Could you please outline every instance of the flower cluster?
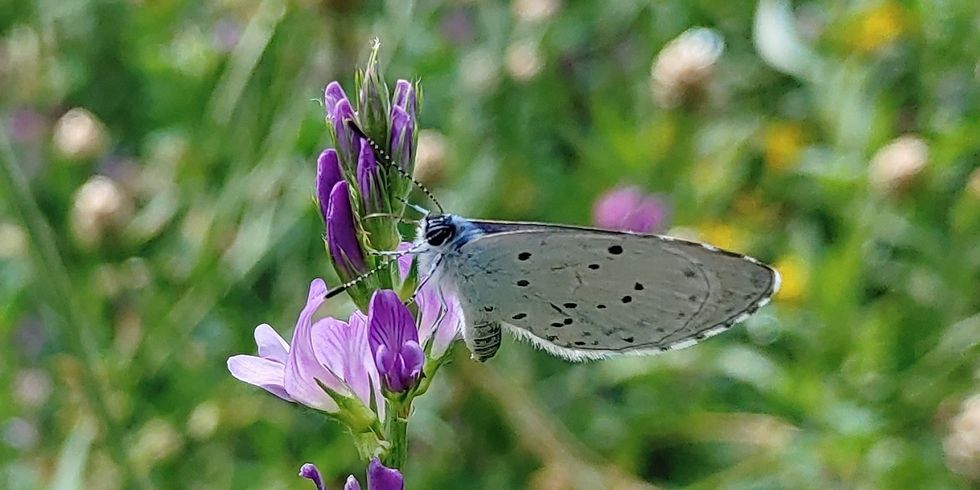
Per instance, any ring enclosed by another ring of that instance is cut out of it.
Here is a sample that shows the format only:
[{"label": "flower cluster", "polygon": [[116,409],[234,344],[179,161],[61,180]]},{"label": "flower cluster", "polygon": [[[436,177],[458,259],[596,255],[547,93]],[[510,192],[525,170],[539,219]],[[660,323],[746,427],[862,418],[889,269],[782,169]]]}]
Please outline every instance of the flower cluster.
[{"label": "flower cluster", "polygon": [[393,288],[391,270],[360,278],[386,260],[370,252],[393,250],[401,240],[396,225],[399,217],[404,211],[404,202],[412,186],[408,176],[413,172],[418,132],[416,118],[419,102],[420,87],[406,80],[398,80],[390,100],[388,88],[380,74],[376,44],[366,67],[358,73],[358,95],[356,112],[342,86],[335,81],[326,86],[324,93],[324,106],[333,146],[324,150],[317,159],[315,197],[326,228],[324,238],[329,257],[339,278],[346,282],[360,279],[349,291],[352,299],[363,311],[373,290]]},{"label": "flower cluster", "polygon": [[[258,355],[236,355],[227,360],[233,377],[264,389],[282,399],[319,410],[347,425],[363,458],[373,458],[368,471],[368,487],[378,489],[401,488],[400,468],[406,455],[405,435],[413,398],[423,394],[461,328],[462,316],[458,301],[438,288],[434,281],[418,287],[417,270],[397,227],[410,187],[415,158],[419,85],[399,79],[391,96],[380,72],[376,42],[366,67],[357,74],[356,109],[340,84],[332,81],[324,90],[324,103],[332,144],[317,157],[315,201],[325,224],[324,247],[343,288],[358,308],[345,320],[315,315],[330,295],[325,280],[313,279],[289,344],[267,323],[254,329]],[[305,464],[301,473],[322,486],[317,469]],[[352,476],[345,488],[360,488]]]}]

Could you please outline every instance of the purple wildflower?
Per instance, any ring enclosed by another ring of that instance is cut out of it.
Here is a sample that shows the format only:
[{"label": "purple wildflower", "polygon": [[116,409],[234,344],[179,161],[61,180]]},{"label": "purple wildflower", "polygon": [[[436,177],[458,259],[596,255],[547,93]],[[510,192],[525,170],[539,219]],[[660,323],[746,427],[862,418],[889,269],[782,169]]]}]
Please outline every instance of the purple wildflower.
[{"label": "purple wildflower", "polygon": [[[444,293],[436,281],[428,281],[420,287],[416,293],[415,299],[418,306],[418,328],[420,343],[427,352],[431,359],[440,359],[456,339],[463,326],[462,308],[455,296]],[[398,259],[401,278],[405,280],[410,270],[413,257],[409,255],[404,255]],[[411,243],[404,242],[398,247],[398,251],[404,251],[412,247]]]},{"label": "purple wildflower", "polygon": [[349,193],[349,184],[345,181],[340,181],[334,185],[329,195],[327,211],[327,232],[328,252],[339,276],[345,281],[349,281],[367,270],[363,254],[359,245]]},{"label": "purple wildflower", "polygon": [[328,214],[329,196],[334,186],[343,179],[343,176],[337,152],[332,148],[328,148],[321,153],[317,160],[317,164],[315,190],[316,197],[321,216],[326,224]]},{"label": "purple wildflower", "polygon": [[[367,473],[367,490],[404,490],[404,480],[402,474],[396,469],[386,467],[376,458],[372,458],[368,466]],[[312,481],[318,490],[326,490],[319,470],[313,463],[305,463],[300,470],[299,475]],[[350,475],[345,483],[344,490],[361,490],[361,486],[354,476]]]},{"label": "purple wildflower", "polygon": [[405,391],[415,383],[421,373],[424,357],[414,319],[408,309],[393,290],[380,290],[375,292],[370,302],[368,319],[369,329],[369,341],[374,357],[376,367],[382,379],[383,385],[390,391],[398,393]]},{"label": "purple wildflower", "polygon": [[[324,386],[340,396],[355,396],[366,406],[370,406],[372,398],[380,400],[379,379],[368,345],[367,321],[362,314],[355,313],[348,323],[329,317],[314,322],[311,317],[325,300],[326,285],[322,279],[316,279],[311,284],[306,305],[301,312],[289,345],[267,324],[259,325],[255,331],[255,339],[258,346],[258,356],[238,355],[228,359],[228,368],[232,375],[242,381],[262,388],[283,399],[332,413],[340,411],[336,400],[323,390]],[[383,416],[383,404],[378,405],[379,416]]]},{"label": "purple wildflower", "polygon": [[597,226],[602,228],[643,233],[654,233],[662,230],[667,223],[668,209],[665,202],[660,196],[646,193],[640,188],[636,186],[619,186],[602,195],[595,203],[593,209],[593,223]]}]

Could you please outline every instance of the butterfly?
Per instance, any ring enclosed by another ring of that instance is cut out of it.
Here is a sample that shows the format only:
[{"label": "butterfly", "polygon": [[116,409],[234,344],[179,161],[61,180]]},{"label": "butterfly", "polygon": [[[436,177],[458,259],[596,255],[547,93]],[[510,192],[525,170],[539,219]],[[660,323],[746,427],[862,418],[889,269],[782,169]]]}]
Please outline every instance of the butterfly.
[{"label": "butterfly", "polygon": [[[763,307],[779,289],[780,277],[775,269],[754,259],[707,244],[663,236],[538,223],[472,220],[444,212],[431,192],[392,162],[389,154],[353,123],[348,126],[368,143],[385,164],[416,184],[439,208],[437,215],[405,202],[423,214],[413,247],[407,252],[415,255],[420,271],[427,271],[421,282],[435,281],[440,289],[459,298],[465,320],[463,339],[473,358],[481,362],[492,358],[500,347],[503,329],[560,358],[576,361],[605,358],[618,355],[644,355],[685,348],[728,329]],[[339,293],[345,285],[330,294]]]},{"label": "butterfly", "polygon": [[766,305],[781,284],[778,271],[752,258],[706,244],[664,236],[535,223],[471,220],[452,214],[430,214],[422,218],[413,250],[421,271],[429,271],[426,279],[460,300],[465,320],[463,338],[474,359],[484,362],[494,356],[500,346],[503,329],[560,358],[576,361],[603,358],[619,355],[644,355],[685,348],[728,329]]}]

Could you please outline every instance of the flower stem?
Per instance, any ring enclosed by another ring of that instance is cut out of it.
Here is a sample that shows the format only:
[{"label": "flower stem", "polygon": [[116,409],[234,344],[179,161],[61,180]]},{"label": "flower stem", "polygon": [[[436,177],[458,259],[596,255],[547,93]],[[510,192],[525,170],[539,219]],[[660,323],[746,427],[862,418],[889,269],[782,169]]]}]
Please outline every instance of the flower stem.
[{"label": "flower stem", "polygon": [[402,469],[407,459],[407,451],[408,447],[407,434],[408,418],[411,411],[411,397],[407,399],[391,404],[391,410],[386,414],[385,427],[386,440],[390,444],[383,458],[383,463],[390,468]]}]

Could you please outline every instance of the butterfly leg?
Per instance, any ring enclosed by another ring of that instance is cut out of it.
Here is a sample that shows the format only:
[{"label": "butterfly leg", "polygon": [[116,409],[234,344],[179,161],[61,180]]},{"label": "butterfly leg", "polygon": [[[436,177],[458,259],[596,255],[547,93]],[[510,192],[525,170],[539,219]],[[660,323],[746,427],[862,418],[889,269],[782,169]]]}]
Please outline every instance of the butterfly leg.
[{"label": "butterfly leg", "polygon": [[471,353],[471,358],[480,362],[484,362],[494,356],[498,349],[501,343],[502,331],[500,323],[493,321],[477,321],[471,325],[467,324],[464,328],[464,339],[467,346]]}]

